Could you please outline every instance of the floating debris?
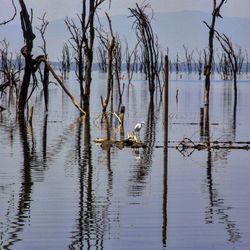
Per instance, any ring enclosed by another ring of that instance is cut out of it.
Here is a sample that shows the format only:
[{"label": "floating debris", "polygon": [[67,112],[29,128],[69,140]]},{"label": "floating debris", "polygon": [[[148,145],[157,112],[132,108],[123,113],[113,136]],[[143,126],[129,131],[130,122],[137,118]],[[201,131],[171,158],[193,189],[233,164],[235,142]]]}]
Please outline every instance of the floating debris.
[{"label": "floating debris", "polygon": [[109,149],[109,148],[114,146],[120,149],[123,149],[124,147],[139,148],[145,148],[146,146],[146,144],[139,140],[137,138],[133,133],[128,133],[128,135],[126,139],[118,141],[110,139],[111,140],[104,138],[96,138],[94,141],[95,143],[99,145],[104,149]]},{"label": "floating debris", "polygon": [[[250,146],[248,141],[246,142],[240,142],[226,141],[222,142],[216,141],[209,141],[201,143],[194,143],[191,139],[187,138],[184,138],[176,147],[177,150],[182,151],[186,150],[187,149],[206,150],[209,149],[237,149],[250,150]],[[241,144],[246,144],[242,146],[241,145]]]}]

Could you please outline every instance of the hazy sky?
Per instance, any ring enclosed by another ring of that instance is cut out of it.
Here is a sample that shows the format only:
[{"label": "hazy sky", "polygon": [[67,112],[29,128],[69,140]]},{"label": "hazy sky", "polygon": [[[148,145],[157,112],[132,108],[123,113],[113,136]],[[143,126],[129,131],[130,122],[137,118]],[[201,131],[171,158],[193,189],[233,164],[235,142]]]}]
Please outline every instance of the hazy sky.
[{"label": "hazy sky", "polygon": [[[28,8],[33,8],[35,16],[41,16],[46,10],[47,14],[47,18],[50,20],[56,19],[65,18],[65,16],[75,16],[75,14],[80,12],[81,8],[81,0],[26,0],[25,2]],[[212,4],[213,0],[147,0],[155,11],[160,11],[162,12],[167,11],[171,12],[175,11],[192,10],[197,10],[211,13]],[[250,18],[250,0],[228,0],[226,4],[222,10],[222,14],[226,16],[230,16],[245,17]],[[128,14],[128,7],[134,7],[136,2],[140,3],[143,0],[134,1],[136,0],[112,0],[112,7],[110,11],[113,15]],[[0,17],[6,19],[8,13],[11,9],[10,0],[0,0]],[[108,8],[101,8],[106,10]]]}]

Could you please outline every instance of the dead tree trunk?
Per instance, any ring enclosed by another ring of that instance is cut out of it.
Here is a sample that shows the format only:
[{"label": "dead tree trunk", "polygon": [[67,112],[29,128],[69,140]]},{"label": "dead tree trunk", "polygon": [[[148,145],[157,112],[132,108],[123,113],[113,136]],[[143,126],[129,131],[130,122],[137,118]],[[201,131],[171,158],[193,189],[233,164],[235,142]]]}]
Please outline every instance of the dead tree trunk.
[{"label": "dead tree trunk", "polygon": [[117,83],[119,99],[118,112],[120,111],[120,107],[122,103],[122,98],[124,91],[125,84],[123,83],[122,87],[121,84],[121,80],[120,82],[121,76],[122,58],[122,49],[120,40],[118,34],[116,37],[116,41],[114,51],[114,71]]},{"label": "dead tree trunk", "polygon": [[64,79],[68,79],[69,74],[71,67],[71,59],[69,47],[67,43],[65,43],[62,50],[62,54],[61,69],[60,69],[62,74],[62,78]]},{"label": "dead tree trunk", "polygon": [[80,27],[79,29],[73,20],[68,19],[65,21],[68,28],[72,36],[71,39],[71,44],[74,49],[78,55],[77,66],[78,64],[78,77],[80,84],[81,100],[83,108],[87,113],[89,109],[90,93],[90,88],[92,79],[91,75],[92,71],[93,55],[93,50],[95,35],[95,30],[94,21],[96,16],[97,8],[106,0],[82,0],[82,13],[78,17],[80,21]]},{"label": "dead tree trunk", "polygon": [[21,25],[23,33],[23,37],[25,42],[25,46],[21,49],[21,52],[25,59],[25,63],[24,74],[21,86],[18,107],[18,111],[22,116],[24,113],[28,95],[28,91],[33,70],[32,52],[33,46],[33,41],[35,38],[35,36],[32,29],[31,20],[23,0],[19,0],[19,1],[21,8],[20,16],[21,20]]},{"label": "dead tree trunk", "polygon": [[131,84],[131,83],[135,69],[135,67],[138,55],[137,54],[137,47],[139,43],[136,44],[132,52],[130,52],[129,47],[127,41],[126,43],[125,56],[126,66],[128,81],[129,84]]},{"label": "dead tree trunk", "polygon": [[217,17],[221,17],[220,12],[220,10],[223,4],[226,3],[227,0],[220,0],[220,2],[221,3],[217,4],[217,0],[213,0],[213,5],[212,20],[211,25],[208,25],[204,20],[204,22],[209,29],[209,45],[208,43],[209,52],[207,64],[205,64],[204,72],[205,78],[205,82],[204,101],[204,105],[207,106],[209,105],[209,101],[210,83],[210,79],[212,68],[213,59],[214,49],[214,39],[216,19]]},{"label": "dead tree trunk", "polygon": [[18,90],[18,86],[17,82],[19,81],[19,75],[21,70],[22,69],[17,67],[16,63],[14,62],[12,53],[9,52],[9,44],[5,39],[2,41],[0,41],[0,53],[1,57],[0,74],[0,79],[3,78],[3,83],[0,84],[0,90],[1,96],[3,93],[7,93],[6,89],[10,90],[8,91],[8,97],[9,101],[8,102],[10,106],[10,103],[13,99],[13,92],[15,88],[16,98],[16,102],[18,99],[19,94]]},{"label": "dead tree trunk", "polygon": [[246,58],[246,67],[245,71],[246,69],[246,74],[248,74],[249,70],[249,56],[247,50],[245,50]]},{"label": "dead tree trunk", "polygon": [[93,50],[95,35],[95,29],[94,22],[97,10],[97,8],[106,0],[89,0],[89,8],[88,19],[86,19],[86,3],[87,0],[83,0],[83,13],[85,16],[82,16],[83,22],[85,25],[85,32],[83,33],[84,45],[85,43],[84,50],[85,58],[86,62],[85,73],[85,83],[84,88],[83,103],[83,107],[85,111],[88,111],[89,107],[90,95],[90,90],[92,78],[91,76],[92,71],[93,55]]},{"label": "dead tree trunk", "polygon": [[202,51],[199,51],[197,48],[196,52],[197,50],[198,58],[198,62],[197,67],[199,68],[197,68],[199,76],[199,81],[201,79],[202,71],[203,62],[202,61]]},{"label": "dead tree trunk", "polygon": [[[43,43],[40,47],[46,59],[48,59],[47,46],[45,35],[46,30],[49,23],[46,19],[45,21],[46,12],[42,17],[43,18],[38,18],[42,23],[40,27],[37,27],[38,31],[39,30]],[[45,65],[43,71],[43,76],[42,81],[44,94],[45,108],[47,112],[48,110],[49,90],[48,88],[49,84],[49,70],[47,66],[48,65]]]},{"label": "dead tree trunk", "polygon": [[75,99],[64,85],[60,78],[57,75],[51,66],[48,62],[46,58],[43,56],[39,56],[33,61],[36,61],[37,64],[41,64],[39,63],[44,62],[45,66],[47,66],[48,70],[52,73],[53,76],[57,81],[60,85],[64,91],[68,96],[71,100],[74,106],[80,111],[81,115],[85,115],[87,114],[80,106]]},{"label": "dead tree trunk", "polygon": [[192,71],[192,67],[193,55],[194,51],[193,50],[190,54],[188,51],[188,46],[187,48],[184,44],[183,47],[185,52],[185,56],[187,67],[187,71],[190,75]]},{"label": "dead tree trunk", "polygon": [[[83,44],[84,46],[83,36],[81,30],[84,30],[85,27],[82,27],[82,29],[78,28],[74,21],[69,19],[70,18],[66,18],[65,23],[71,35],[69,42],[76,54],[75,58],[76,66],[76,73],[75,71],[79,84],[80,90],[80,94],[81,102],[83,97],[84,91],[83,85],[84,77],[84,61]],[[64,58],[62,58],[66,60],[66,54],[62,54]],[[66,72],[66,62],[63,62],[64,66]],[[80,24],[83,26],[83,23]],[[63,49],[64,50],[65,46]]]},{"label": "dead tree trunk", "polygon": [[97,57],[99,69],[100,71],[106,73],[107,71],[107,54],[106,50],[102,44],[101,42],[100,44],[97,48]]},{"label": "dead tree trunk", "polygon": [[114,50],[116,42],[115,37],[113,33],[111,21],[107,13],[106,12],[106,16],[109,24],[109,29],[111,37],[112,38],[105,38],[101,33],[100,36],[101,42],[102,42],[104,46],[107,50],[108,58],[108,68],[107,72],[108,76],[107,83],[107,94],[105,98],[103,99],[101,96],[102,106],[102,111],[103,113],[106,112],[107,107],[109,103],[110,98],[112,94],[113,88],[113,60]]}]

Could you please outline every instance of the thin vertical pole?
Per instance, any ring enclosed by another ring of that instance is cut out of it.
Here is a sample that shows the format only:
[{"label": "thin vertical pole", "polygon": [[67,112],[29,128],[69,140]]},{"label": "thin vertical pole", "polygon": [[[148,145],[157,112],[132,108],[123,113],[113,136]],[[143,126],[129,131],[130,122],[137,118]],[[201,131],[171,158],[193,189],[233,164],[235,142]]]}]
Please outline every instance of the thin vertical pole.
[{"label": "thin vertical pole", "polygon": [[166,247],[167,237],[167,221],[168,223],[167,216],[167,199],[168,187],[167,183],[168,171],[168,107],[169,77],[169,73],[168,56],[165,56],[164,65],[164,112],[163,116],[164,122],[163,121],[164,127],[164,141],[163,162],[163,186],[162,207],[162,243],[164,248]]},{"label": "thin vertical pole", "polygon": [[164,151],[166,151],[168,146],[168,103],[169,79],[169,69],[168,60],[168,56],[165,56],[164,65],[164,114],[163,116],[164,120],[163,125],[164,123]]}]

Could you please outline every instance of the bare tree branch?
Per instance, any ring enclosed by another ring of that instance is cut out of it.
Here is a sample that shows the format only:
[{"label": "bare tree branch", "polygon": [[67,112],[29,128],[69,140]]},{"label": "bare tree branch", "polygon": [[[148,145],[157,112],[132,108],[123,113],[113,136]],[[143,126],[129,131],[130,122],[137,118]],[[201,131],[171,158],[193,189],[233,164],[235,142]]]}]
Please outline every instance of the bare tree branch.
[{"label": "bare tree branch", "polygon": [[4,25],[14,20],[15,16],[16,18],[17,11],[14,1],[15,0],[11,0],[14,11],[14,12],[12,16],[12,17],[5,21],[1,22],[0,21],[0,25]]}]

